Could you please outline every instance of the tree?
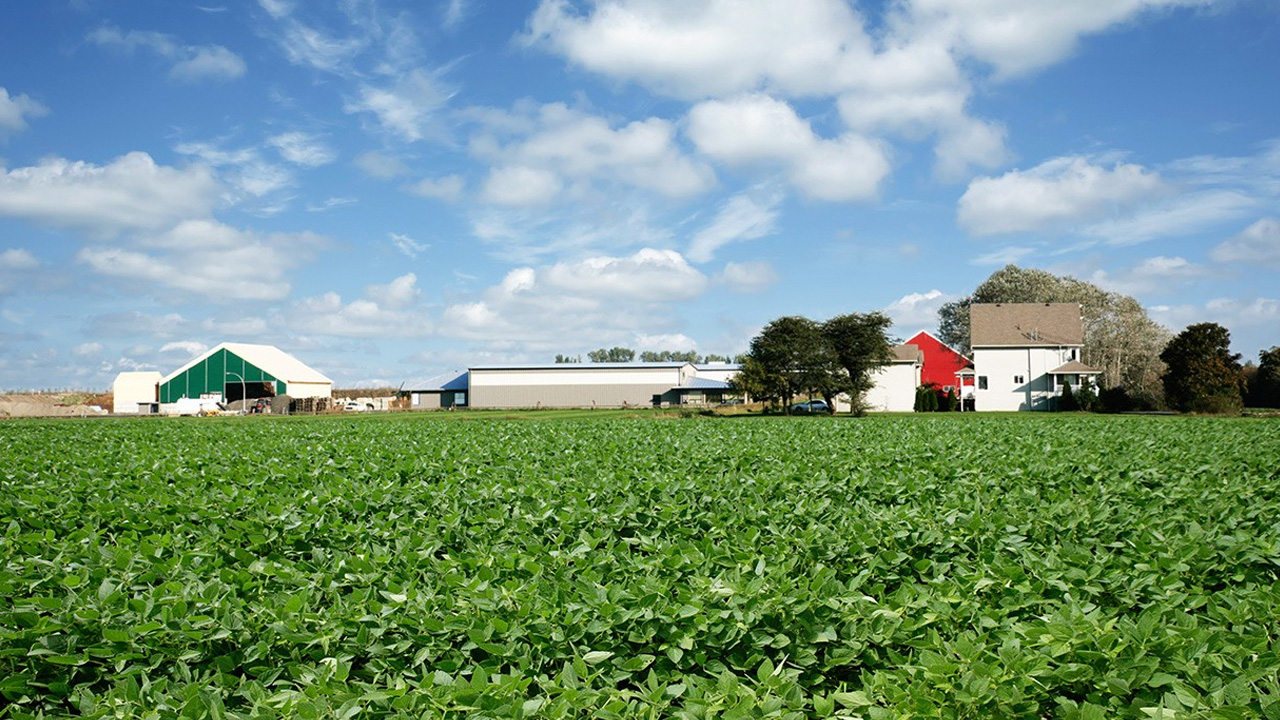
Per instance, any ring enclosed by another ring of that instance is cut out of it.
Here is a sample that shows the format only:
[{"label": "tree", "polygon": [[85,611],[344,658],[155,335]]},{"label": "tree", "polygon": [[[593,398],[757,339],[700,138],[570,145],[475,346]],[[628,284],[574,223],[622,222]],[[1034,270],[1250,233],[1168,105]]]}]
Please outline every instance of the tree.
[{"label": "tree", "polygon": [[1129,397],[1140,406],[1158,407],[1163,395],[1160,379],[1165,367],[1158,357],[1171,336],[1167,330],[1149,318],[1144,308],[1132,297],[1105,291],[1093,284],[1068,276],[1060,277],[1044,271],[1008,265],[989,276],[969,297],[944,305],[939,311],[939,338],[967,355],[971,353],[969,319],[969,306],[974,303],[1076,302],[1080,304],[1084,323],[1084,344],[1082,361],[1102,371],[1101,381],[1105,387],[1124,387]]},{"label": "tree", "polygon": [[810,319],[798,316],[787,316],[772,321],[752,340],[740,374],[747,377],[746,383],[756,387],[755,396],[781,399],[789,415],[791,400],[799,394],[820,395],[831,402],[840,389],[839,365],[834,351],[824,336],[820,326]]},{"label": "tree", "polygon": [[642,351],[639,359],[643,362],[684,362],[697,363],[702,362],[699,355],[695,350],[683,351],[675,351],[666,350],[662,351]]},{"label": "tree", "polygon": [[1230,353],[1230,335],[1227,329],[1215,323],[1200,323],[1188,327],[1169,342],[1160,356],[1168,368],[1162,379],[1168,404],[1179,411],[1217,413],[1237,411],[1243,406],[1240,383],[1241,372],[1240,355]]},{"label": "tree", "polygon": [[831,348],[839,365],[845,372],[844,378],[835,378],[837,389],[848,394],[855,413],[861,411],[863,395],[873,386],[872,373],[892,361],[891,349],[892,345],[887,332],[892,323],[891,319],[882,313],[874,312],[865,314],[853,313],[836,316],[821,324],[821,333]]},{"label": "tree", "polygon": [[1248,406],[1253,407],[1280,408],[1280,346],[1273,346],[1269,350],[1259,351],[1259,363],[1248,379]]},{"label": "tree", "polygon": [[1064,412],[1073,412],[1081,409],[1079,404],[1076,399],[1069,382],[1064,381],[1060,395],[1057,402],[1057,410]]},{"label": "tree", "polygon": [[623,347],[615,347],[608,349],[600,349],[588,352],[588,357],[591,363],[623,363],[632,362],[635,357],[635,351],[631,349]]},{"label": "tree", "polygon": [[727,355],[708,354],[703,358],[702,362],[707,363],[732,363],[732,358]]},{"label": "tree", "polygon": [[581,356],[569,356],[561,354],[557,354],[554,361],[556,364],[577,363],[582,363]]}]

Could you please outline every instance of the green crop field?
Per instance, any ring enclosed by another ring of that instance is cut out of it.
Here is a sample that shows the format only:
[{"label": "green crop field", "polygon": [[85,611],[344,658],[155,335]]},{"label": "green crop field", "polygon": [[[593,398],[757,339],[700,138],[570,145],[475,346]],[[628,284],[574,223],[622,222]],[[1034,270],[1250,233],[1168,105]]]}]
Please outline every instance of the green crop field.
[{"label": "green crop field", "polygon": [[804,718],[1280,718],[1280,424],[1269,420],[1082,416],[511,420],[438,416],[3,422],[0,433],[0,718],[49,717]]}]

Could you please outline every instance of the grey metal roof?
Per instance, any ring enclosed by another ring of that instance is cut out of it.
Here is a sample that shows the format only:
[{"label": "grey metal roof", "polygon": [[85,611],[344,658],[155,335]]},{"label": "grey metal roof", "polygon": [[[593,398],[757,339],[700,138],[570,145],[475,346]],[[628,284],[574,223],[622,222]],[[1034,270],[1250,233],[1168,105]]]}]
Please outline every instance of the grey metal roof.
[{"label": "grey metal roof", "polygon": [[469,373],[465,371],[453,371],[441,374],[426,379],[405,381],[403,389],[407,391],[418,391],[422,392],[467,390],[469,386]]},{"label": "grey metal roof", "polygon": [[970,306],[970,323],[971,347],[1050,347],[1083,345],[1084,332],[1080,305],[1076,303],[999,303],[989,304],[975,303]]},{"label": "grey metal roof", "polygon": [[692,363],[675,361],[670,362],[590,363],[591,362],[575,363],[516,364],[488,365],[479,365],[471,366],[470,370],[564,370],[569,371],[590,370],[627,369],[670,369],[683,367]]},{"label": "grey metal roof", "polygon": [[730,389],[730,385],[726,382],[696,377],[689,380],[675,389],[680,390],[725,390]]}]

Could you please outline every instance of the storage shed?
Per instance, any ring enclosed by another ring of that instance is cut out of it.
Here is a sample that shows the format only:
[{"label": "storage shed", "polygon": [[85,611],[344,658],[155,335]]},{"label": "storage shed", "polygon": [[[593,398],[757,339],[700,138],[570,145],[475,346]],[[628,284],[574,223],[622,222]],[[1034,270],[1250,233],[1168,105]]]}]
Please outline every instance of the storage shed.
[{"label": "storage shed", "polygon": [[222,343],[189,362],[160,381],[158,397],[161,404],[174,403],[181,399],[219,398],[225,402],[282,395],[288,395],[293,398],[330,398],[332,393],[332,380],[275,346],[243,343]]},{"label": "storage shed", "polygon": [[154,404],[158,401],[157,388],[162,376],[160,372],[150,371],[139,371],[135,372],[120,372],[112,384],[113,404],[113,412],[117,414],[127,414],[150,413]]}]

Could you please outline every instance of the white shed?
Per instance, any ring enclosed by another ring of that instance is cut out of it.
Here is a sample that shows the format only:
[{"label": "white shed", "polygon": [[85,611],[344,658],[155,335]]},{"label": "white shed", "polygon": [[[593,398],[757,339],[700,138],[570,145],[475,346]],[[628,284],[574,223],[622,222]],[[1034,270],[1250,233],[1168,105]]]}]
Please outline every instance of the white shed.
[{"label": "white shed", "polygon": [[158,388],[162,376],[160,372],[150,371],[124,372],[118,374],[112,385],[113,403],[113,412],[117,414],[139,414],[141,403],[150,406],[158,402]]}]

